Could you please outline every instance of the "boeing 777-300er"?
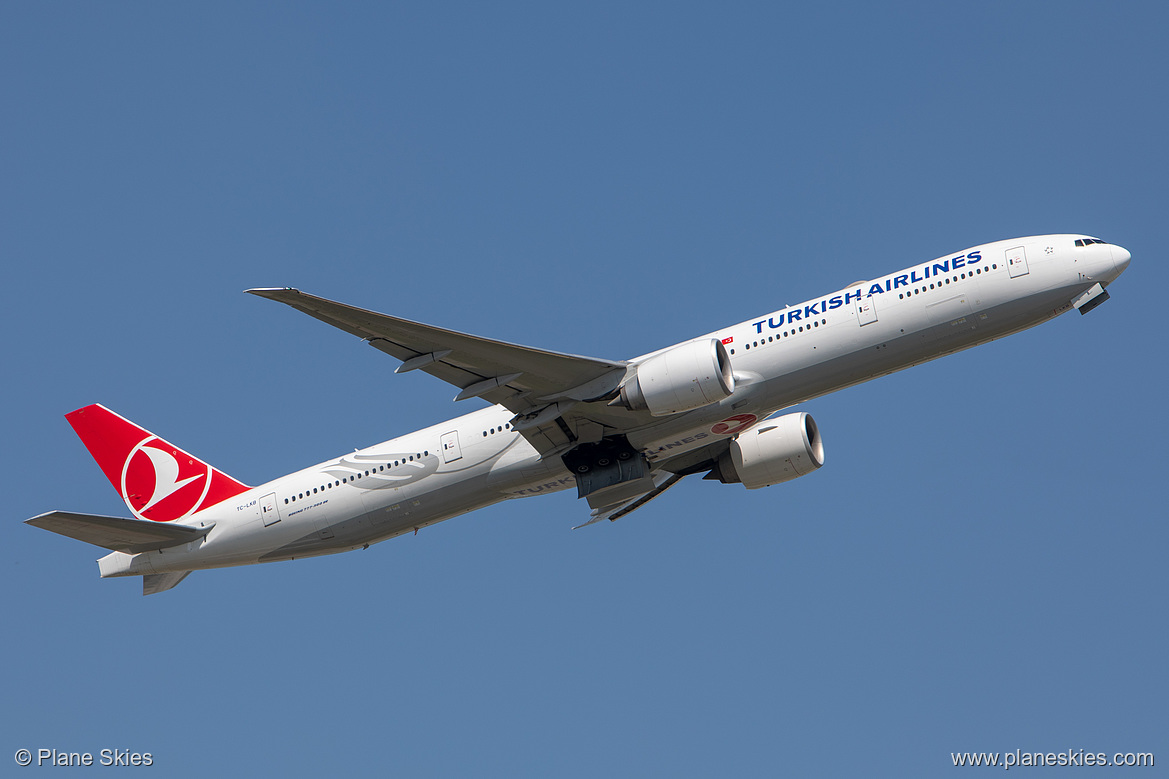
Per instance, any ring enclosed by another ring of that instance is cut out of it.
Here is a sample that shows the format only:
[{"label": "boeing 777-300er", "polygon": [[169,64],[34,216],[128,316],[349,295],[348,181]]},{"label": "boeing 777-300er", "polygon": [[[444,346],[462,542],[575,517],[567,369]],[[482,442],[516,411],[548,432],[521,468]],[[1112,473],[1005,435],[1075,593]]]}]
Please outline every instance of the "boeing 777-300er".
[{"label": "boeing 777-300er", "polygon": [[483,398],[493,406],[322,463],[251,488],[98,404],[79,409],[65,416],[122,498],[132,519],[53,510],[27,523],[112,550],[98,561],[101,577],[142,575],[144,595],[171,589],[194,570],[300,558],[358,549],[501,501],[575,488],[591,509],[590,521],[615,520],[642,506],[691,473],[753,489],[789,481],[822,467],[824,450],[819,427],[806,412],[771,415],[809,399],[1030,328],[1074,308],[1085,314],[1110,297],[1106,289],[1129,265],[1128,250],[1085,235],[1057,234],[985,244],[808,300],[631,360],[594,359],[510,344],[375,313],[285,288],[249,290],[342,329],[402,362],[396,372],[422,370],[459,388],[455,400]]}]

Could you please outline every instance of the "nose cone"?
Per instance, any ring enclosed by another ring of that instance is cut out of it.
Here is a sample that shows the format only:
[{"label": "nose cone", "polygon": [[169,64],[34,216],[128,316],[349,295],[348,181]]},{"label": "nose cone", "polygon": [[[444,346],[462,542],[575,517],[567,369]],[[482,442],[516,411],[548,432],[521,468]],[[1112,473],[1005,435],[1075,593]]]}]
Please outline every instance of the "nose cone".
[{"label": "nose cone", "polygon": [[1129,251],[1120,246],[1112,245],[1111,250],[1112,256],[1116,271],[1117,277],[1126,270],[1129,265],[1131,259],[1131,255]]}]

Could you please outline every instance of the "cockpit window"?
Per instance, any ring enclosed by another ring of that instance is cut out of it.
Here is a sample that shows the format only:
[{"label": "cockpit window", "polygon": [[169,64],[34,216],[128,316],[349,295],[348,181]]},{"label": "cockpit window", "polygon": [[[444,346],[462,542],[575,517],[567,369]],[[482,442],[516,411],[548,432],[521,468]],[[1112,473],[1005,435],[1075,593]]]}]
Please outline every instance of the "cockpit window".
[{"label": "cockpit window", "polygon": [[1106,244],[1106,242],[1102,240],[1093,238],[1087,238],[1083,239],[1078,239],[1074,242],[1077,247],[1081,247],[1093,244]]}]

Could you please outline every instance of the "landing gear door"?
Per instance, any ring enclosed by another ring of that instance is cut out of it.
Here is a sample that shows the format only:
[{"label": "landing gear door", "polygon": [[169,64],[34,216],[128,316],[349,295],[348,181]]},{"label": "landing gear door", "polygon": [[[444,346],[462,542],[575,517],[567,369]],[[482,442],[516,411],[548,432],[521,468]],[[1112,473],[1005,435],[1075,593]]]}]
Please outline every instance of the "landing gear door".
[{"label": "landing gear door", "polygon": [[1025,247],[1019,246],[1008,250],[1004,253],[1010,277],[1014,278],[1017,277],[1027,275],[1029,271],[1025,254]]},{"label": "landing gear door", "polygon": [[872,298],[865,298],[856,300],[856,309],[859,325],[862,326],[873,323],[877,321],[877,313],[874,306]]},{"label": "landing gear door", "polygon": [[275,492],[260,498],[260,514],[265,527],[275,524],[281,520],[277,504]]},{"label": "landing gear door", "polygon": [[459,444],[457,431],[452,431],[442,435],[440,441],[443,457],[445,463],[450,463],[461,459],[461,449]]}]

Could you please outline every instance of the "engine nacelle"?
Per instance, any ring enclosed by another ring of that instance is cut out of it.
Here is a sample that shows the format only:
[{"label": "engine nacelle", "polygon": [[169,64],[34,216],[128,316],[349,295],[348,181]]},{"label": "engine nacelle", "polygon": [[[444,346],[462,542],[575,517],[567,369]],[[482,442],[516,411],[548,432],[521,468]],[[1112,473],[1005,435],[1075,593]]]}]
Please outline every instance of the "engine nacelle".
[{"label": "engine nacelle", "polygon": [[726,483],[742,483],[750,490],[788,481],[816,470],[824,464],[824,449],[818,428],[812,417],[806,413],[792,413],[773,420],[767,420],[756,427],[739,434],[730,441],[729,450],[721,455],[711,477]]},{"label": "engine nacelle", "polygon": [[726,349],[717,338],[683,344],[651,357],[638,366],[636,375],[621,386],[619,396],[611,405],[619,404],[632,410],[648,410],[652,416],[662,416],[701,408],[729,397],[734,392],[734,379]]}]

